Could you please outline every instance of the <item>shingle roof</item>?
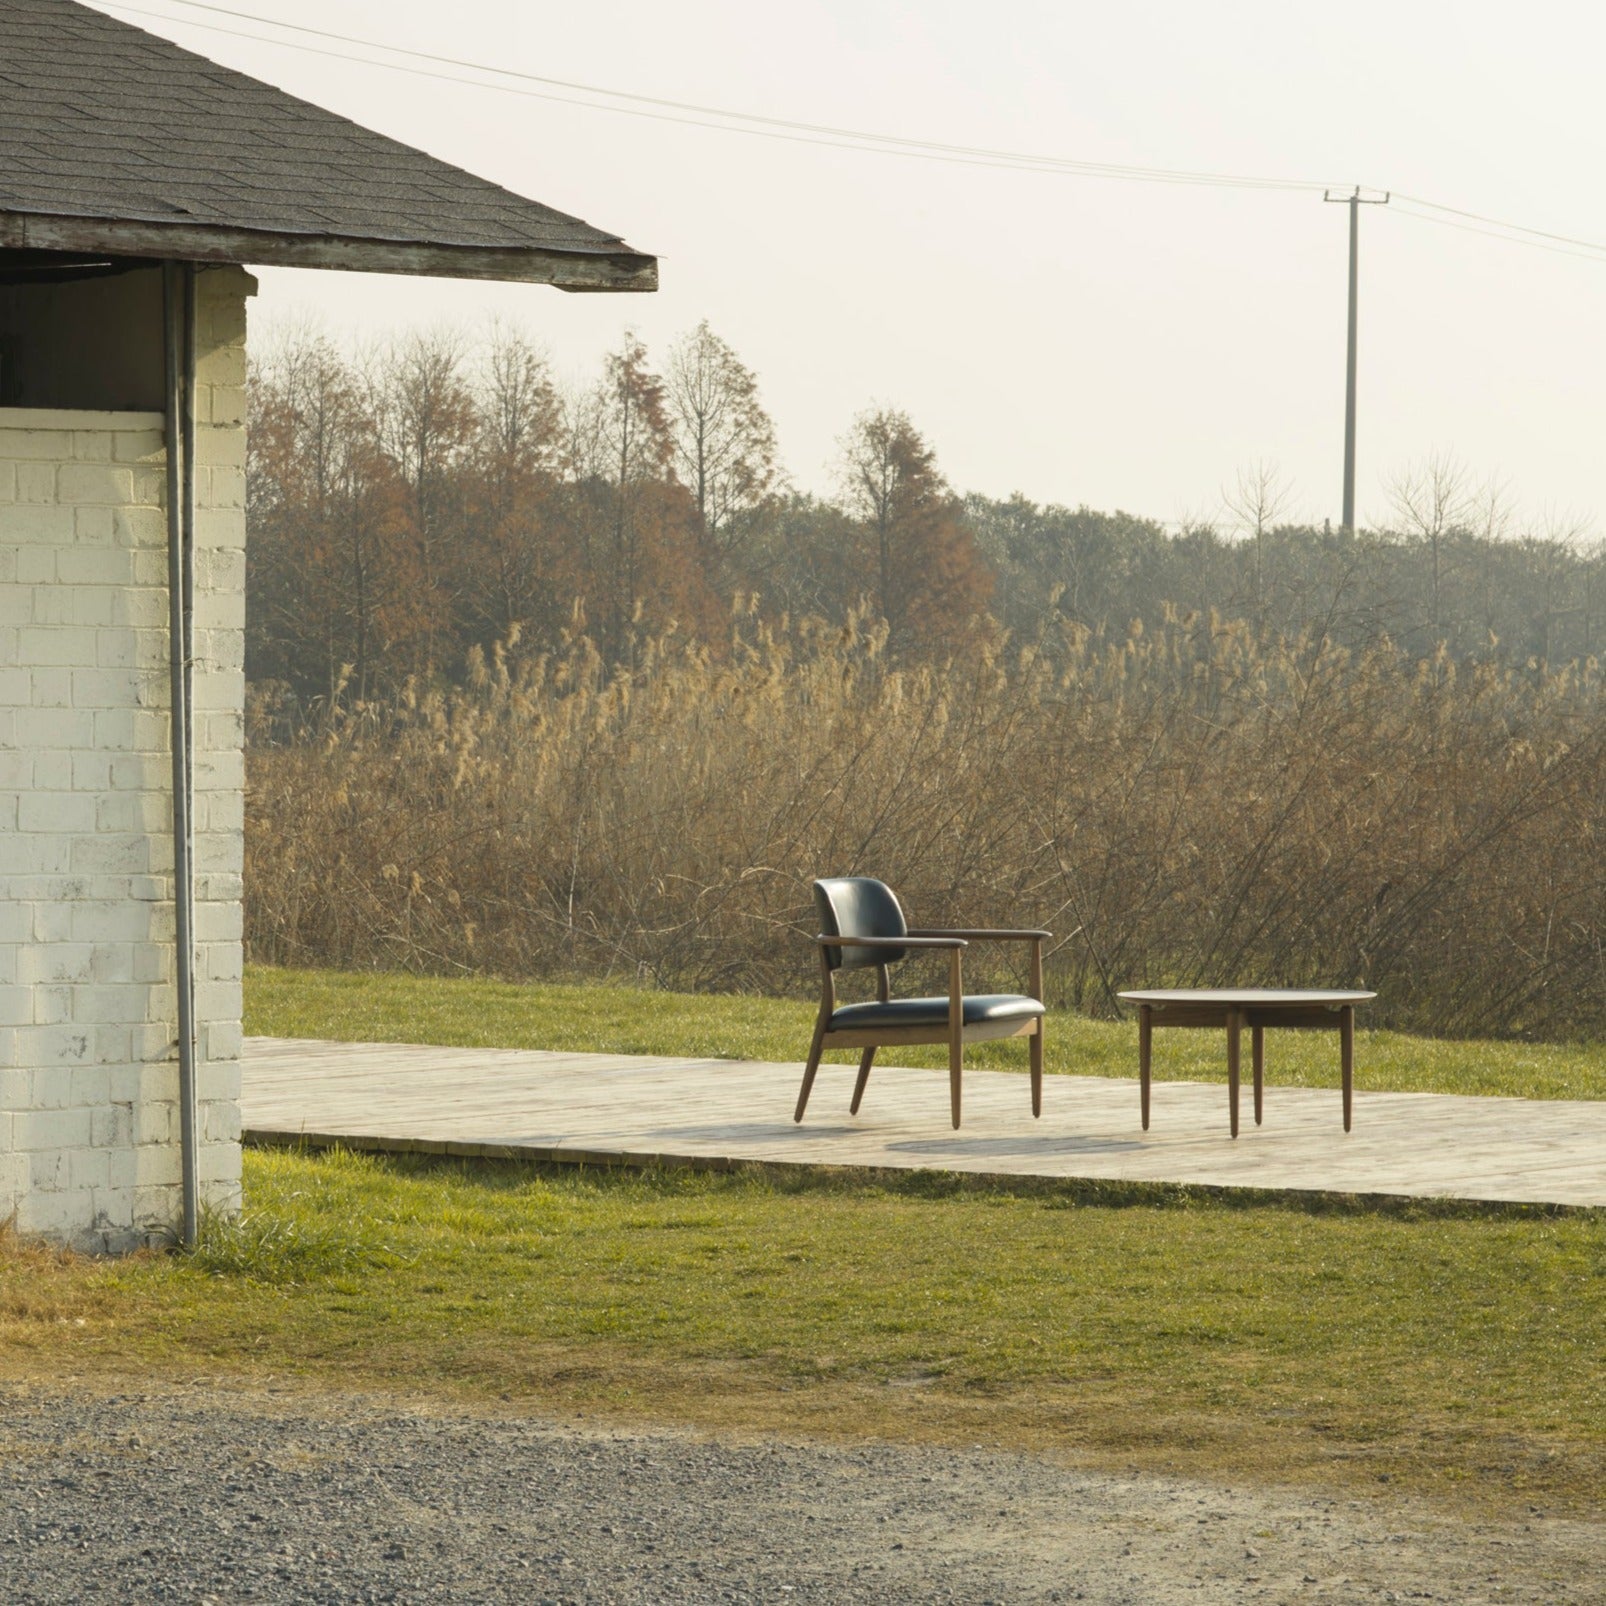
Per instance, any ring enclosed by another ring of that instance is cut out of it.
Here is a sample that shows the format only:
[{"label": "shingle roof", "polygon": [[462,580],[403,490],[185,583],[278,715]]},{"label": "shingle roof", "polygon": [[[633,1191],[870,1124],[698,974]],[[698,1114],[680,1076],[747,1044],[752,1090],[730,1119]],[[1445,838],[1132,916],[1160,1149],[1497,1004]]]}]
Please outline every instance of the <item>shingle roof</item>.
[{"label": "shingle roof", "polygon": [[577,289],[655,289],[656,261],[600,230],[72,0],[0,0],[0,247],[115,251],[122,255],[190,257],[548,281]]}]

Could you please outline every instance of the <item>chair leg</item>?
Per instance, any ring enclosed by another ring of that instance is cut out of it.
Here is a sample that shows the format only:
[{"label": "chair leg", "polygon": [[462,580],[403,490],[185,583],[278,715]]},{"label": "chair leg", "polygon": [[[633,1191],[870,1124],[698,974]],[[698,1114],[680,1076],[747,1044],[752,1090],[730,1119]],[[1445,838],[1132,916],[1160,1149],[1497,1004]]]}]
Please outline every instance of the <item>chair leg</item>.
[{"label": "chair leg", "polygon": [[859,1111],[863,1095],[865,1090],[876,1051],[876,1047],[870,1046],[862,1051],[858,1074],[850,1106],[850,1113],[856,1115]]},{"label": "chair leg", "polygon": [[962,1040],[956,1037],[950,1039],[949,1052],[950,1095],[952,1125],[955,1130],[959,1129],[961,1121]]},{"label": "chair leg", "polygon": [[1040,1117],[1042,1108],[1043,1064],[1043,1023],[1040,1018],[1037,1030],[1031,1038],[1029,1043],[1032,1108],[1034,1117]]},{"label": "chair leg", "polygon": [[794,1121],[801,1124],[810,1095],[822,1053],[827,1018],[823,1010],[817,1022],[794,1114]]}]

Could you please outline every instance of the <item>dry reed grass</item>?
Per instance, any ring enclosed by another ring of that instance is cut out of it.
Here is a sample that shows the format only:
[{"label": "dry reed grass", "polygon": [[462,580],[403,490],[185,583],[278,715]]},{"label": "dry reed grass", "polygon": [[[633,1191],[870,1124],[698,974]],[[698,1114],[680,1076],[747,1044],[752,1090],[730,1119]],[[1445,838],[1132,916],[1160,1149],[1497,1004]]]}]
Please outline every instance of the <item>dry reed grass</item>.
[{"label": "dry reed grass", "polygon": [[1600,848],[1606,797],[1601,681],[1593,663],[1558,671],[1410,656],[1385,641],[1354,653],[1319,636],[1261,639],[1244,623],[1169,611],[1156,627],[1103,636],[1078,629],[1022,647],[1002,637],[943,669],[894,664],[876,627],[739,618],[727,653],[668,635],[641,644],[629,669],[610,667],[578,631],[556,653],[522,657],[514,645],[472,662],[466,685],[375,704],[335,703],[292,730],[265,699],[254,705],[249,789],[247,931],[252,958],[271,963],[647,980],[664,988],[799,993],[814,987],[808,883],[817,873],[873,873],[896,885],[918,922],[1040,922],[1056,930],[1047,986],[1052,1000],[1108,1014],[1118,987],[1142,984],[1369,984],[1382,992],[1374,1021],[1454,1035],[1571,1035],[1606,1031]]}]

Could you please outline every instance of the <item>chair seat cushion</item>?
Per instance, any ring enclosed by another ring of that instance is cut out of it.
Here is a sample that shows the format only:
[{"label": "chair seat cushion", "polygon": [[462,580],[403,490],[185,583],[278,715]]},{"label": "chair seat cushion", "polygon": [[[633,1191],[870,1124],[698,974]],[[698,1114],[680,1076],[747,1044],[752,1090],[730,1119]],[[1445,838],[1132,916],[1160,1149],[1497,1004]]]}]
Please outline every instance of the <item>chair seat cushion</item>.
[{"label": "chair seat cushion", "polygon": [[[876,1001],[841,1006],[833,1012],[829,1025],[831,1031],[870,1029],[884,1027],[943,1027],[948,1023],[949,999],[945,996],[893,1000],[885,1003]],[[965,995],[962,1002],[964,1026],[1018,1022],[1043,1016],[1046,1008],[1040,1001],[1021,995]]]}]

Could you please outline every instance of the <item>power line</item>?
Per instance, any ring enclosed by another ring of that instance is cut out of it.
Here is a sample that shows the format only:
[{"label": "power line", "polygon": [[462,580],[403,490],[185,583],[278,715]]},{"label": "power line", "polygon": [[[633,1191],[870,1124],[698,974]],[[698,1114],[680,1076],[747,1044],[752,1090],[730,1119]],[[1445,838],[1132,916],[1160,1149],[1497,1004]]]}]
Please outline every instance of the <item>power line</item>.
[{"label": "power line", "polygon": [[[1526,248],[1545,251],[1598,263],[1602,261],[1606,246],[1589,246],[1587,242],[1580,242],[1586,248],[1576,249],[1567,246],[1550,244],[1540,238],[1528,238],[1508,232],[1509,226],[1481,227],[1473,223],[1457,221],[1457,216],[1442,216],[1432,212],[1414,210],[1410,205],[1398,205],[1394,208],[1398,215]],[[1397,204],[1407,198],[1395,193],[1394,199]],[[1454,213],[1455,209],[1438,207],[1437,211]]]},{"label": "power line", "polygon": [[[436,79],[579,106],[730,132],[761,133],[772,137],[847,149],[876,149],[933,160],[1149,182],[1303,192],[1322,190],[1324,181],[1098,162],[1075,158],[945,142],[743,112],[533,74],[287,22],[193,0],[169,0],[175,4],[240,21],[303,34],[365,50],[377,50],[433,64],[432,68],[409,67],[401,63],[328,49],[169,14],[119,0],[99,0],[105,9],[196,27],[229,36]],[[488,83],[434,70],[446,66],[506,79],[513,83]],[[550,93],[554,89],[630,103],[624,106],[602,105]],[[520,87],[539,84],[541,91]]]},{"label": "power line", "polygon": [[1532,236],[1538,239],[1586,249],[1595,252],[1606,252],[1606,244],[1581,238],[1554,233],[1514,224],[1482,214],[1448,206],[1418,197],[1399,193],[1396,198],[1435,212]]},{"label": "power line", "polygon": [[[288,22],[200,0],[166,0],[187,9],[428,64],[418,66],[257,33],[113,0],[98,0],[105,9],[203,29],[233,37],[408,74],[604,112],[795,143],[961,165],[1122,181],[1284,192],[1323,192],[1336,186],[1326,181],[1113,163],[897,135],[733,110],[544,76]],[[1395,191],[1399,215],[1595,261],[1606,259],[1606,243],[1539,229]],[[472,79],[440,68],[454,68],[486,76]]]}]

